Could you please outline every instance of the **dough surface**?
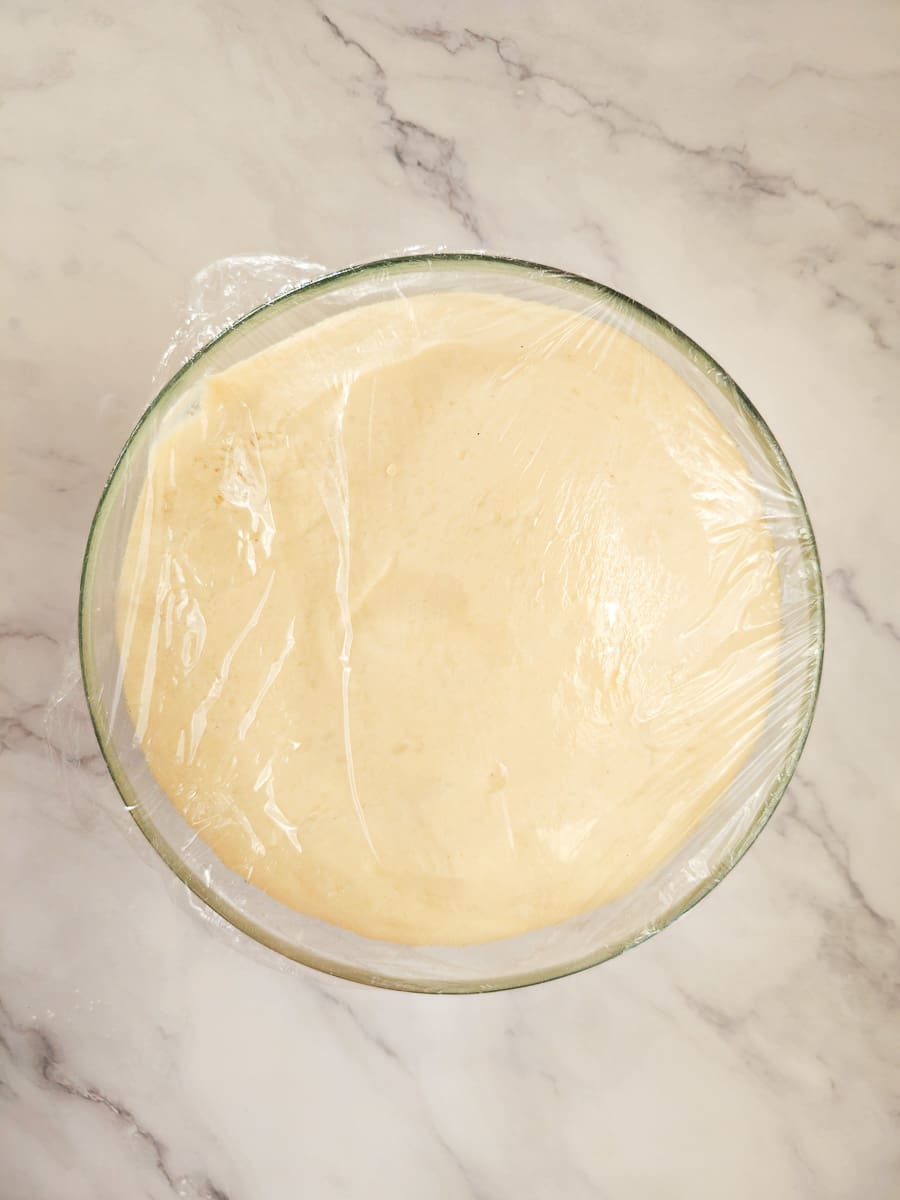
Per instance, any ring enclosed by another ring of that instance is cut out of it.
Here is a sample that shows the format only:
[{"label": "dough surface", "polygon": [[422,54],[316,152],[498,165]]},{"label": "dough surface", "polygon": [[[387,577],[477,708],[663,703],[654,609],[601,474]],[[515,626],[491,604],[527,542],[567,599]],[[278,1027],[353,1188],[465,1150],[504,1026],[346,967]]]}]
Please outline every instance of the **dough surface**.
[{"label": "dough surface", "polygon": [[673,853],[720,797],[755,745],[767,714],[779,650],[780,590],[774,549],[748,469],[725,428],[674,371],[628,336],[583,314],[498,296],[435,294],[373,304],[329,319],[202,382],[195,411],[160,433],[133,522],[120,581],[118,611],[124,695],[149,766],[168,797],[224,864],[286,905],[370,937],[416,944],[467,944],[514,935],[585,912],[632,889]]}]

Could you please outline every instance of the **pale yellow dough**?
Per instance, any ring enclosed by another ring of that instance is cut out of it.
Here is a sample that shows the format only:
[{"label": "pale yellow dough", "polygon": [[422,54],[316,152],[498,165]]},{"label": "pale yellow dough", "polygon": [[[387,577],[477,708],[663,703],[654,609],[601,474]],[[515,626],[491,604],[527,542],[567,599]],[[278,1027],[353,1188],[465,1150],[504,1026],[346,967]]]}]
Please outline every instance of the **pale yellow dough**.
[{"label": "pale yellow dough", "polygon": [[165,792],[223,863],[286,905],[370,937],[412,943],[464,944],[509,936],[564,920],[628,892],[674,852],[721,796],[758,739],[769,705],[779,645],[780,590],[773,547],[747,467],[725,429],[675,372],[629,337],[584,315],[500,296],[437,294],[380,303],[327,320],[204,382],[196,411],[160,435],[132,528],[118,597],[125,698],[151,769]]}]

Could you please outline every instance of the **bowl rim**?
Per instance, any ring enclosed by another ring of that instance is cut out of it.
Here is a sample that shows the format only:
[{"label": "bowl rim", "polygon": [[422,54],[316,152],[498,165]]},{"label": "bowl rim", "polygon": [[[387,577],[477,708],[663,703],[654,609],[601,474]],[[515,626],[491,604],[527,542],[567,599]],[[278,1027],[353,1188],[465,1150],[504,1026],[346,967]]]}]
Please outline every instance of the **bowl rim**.
[{"label": "bowl rim", "polygon": [[[821,567],[816,540],[806,503],[792,468],[768,424],[748,396],[716,360],[681,329],[642,303],[589,277],[522,259],[485,253],[448,251],[394,256],[353,265],[313,279],[260,304],[230,324],[188,358],[162,386],[144,410],[121,449],[104,484],[91,521],[81,567],[78,609],[78,645],[81,680],[92,726],[102,756],[117,791],[138,828],[170,870],[201,901],[242,935],[298,964],[340,978],[394,991],[439,994],[474,994],[515,989],[573,975],[614,958],[665,929],[706,897],[741,860],[768,822],[786,792],[810,732],[821,683],[825,642],[825,606]],[[726,851],[693,890],[670,906],[652,926],[624,940],[563,964],[498,977],[464,981],[419,979],[368,970],[332,960],[266,930],[209,884],[171,847],[129,792],[130,784],[124,769],[120,774],[114,748],[102,732],[96,689],[91,686],[89,577],[99,526],[118,473],[148,420],[188,372],[217,345],[249,325],[261,320],[277,306],[334,290],[367,275],[418,267],[467,268],[486,264],[547,279],[613,302],[656,332],[731,394],[784,474],[787,488],[798,502],[798,520],[809,536],[803,553],[809,570],[809,624],[815,639],[809,648],[804,708],[773,785],[737,846]]]}]

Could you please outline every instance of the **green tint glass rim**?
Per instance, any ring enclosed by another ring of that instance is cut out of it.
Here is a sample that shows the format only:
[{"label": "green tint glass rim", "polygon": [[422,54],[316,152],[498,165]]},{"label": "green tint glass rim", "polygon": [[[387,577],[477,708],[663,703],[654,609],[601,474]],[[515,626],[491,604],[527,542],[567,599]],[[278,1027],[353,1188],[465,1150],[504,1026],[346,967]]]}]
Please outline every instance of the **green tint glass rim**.
[{"label": "green tint glass rim", "polygon": [[[736,382],[701,346],[669,321],[634,299],[589,278],[524,260],[478,253],[438,253],[394,257],[352,266],[311,281],[257,307],[232,324],[192,355],[158,392],[135,425],[107,478],[91,523],[81,571],[78,617],[79,653],[83,688],[99,748],[118,792],[142,834],[176,876],[213,911],[244,935],[293,961],[334,976],[387,989],[419,993],[468,994],[513,989],[571,975],[611,959],[660,932],[704,898],[740,860],[764,828],[785,793],[810,732],[821,680],[825,634],[824,596],[817,545],[805,502],[791,467],[766,421]],[[615,301],[643,325],[649,325],[694,365],[701,368],[727,398],[735,400],[756,430],[768,454],[776,461],[800,508],[800,521],[809,535],[802,549],[810,572],[809,624],[815,637],[805,683],[806,704],[777,779],[738,847],[723,855],[713,871],[694,890],[667,910],[651,929],[573,961],[537,971],[472,981],[420,980],[370,972],[327,959],[266,930],[213,889],[169,845],[146,816],[108,737],[97,702],[93,665],[88,656],[89,590],[96,535],[116,478],[152,413],[216,345],[265,318],[277,306],[323,294],[369,274],[401,272],[416,267],[447,269],[474,267],[487,264],[519,274],[553,281],[596,298]]]}]

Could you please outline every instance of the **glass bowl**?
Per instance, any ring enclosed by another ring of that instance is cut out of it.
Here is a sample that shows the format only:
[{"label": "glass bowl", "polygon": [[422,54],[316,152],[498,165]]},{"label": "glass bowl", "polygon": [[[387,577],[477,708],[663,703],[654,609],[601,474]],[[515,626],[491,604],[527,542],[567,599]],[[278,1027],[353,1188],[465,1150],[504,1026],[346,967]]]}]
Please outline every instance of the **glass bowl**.
[{"label": "glass bowl", "polygon": [[[82,573],[79,618],[80,655],[85,691],[98,742],[113,779],[135,822],[169,867],[208,906],[243,933],[288,958],[335,975],[383,987],[422,992],[478,992],[525,985],[572,973],[607,960],[658,932],[705,896],[742,856],[764,826],[785,791],[809,731],[817,694],[825,636],[821,576],[813,533],[797,483],[775,439],[756,409],[724,370],[685,334],[635,301],[590,280],[531,263],[467,253],[405,256],[354,267],[311,282],[251,312],[198,352],[163,388],[132,432],[106,484],[90,530]],[[674,855],[631,893],[582,916],[517,937],[472,946],[410,946],[371,940],[283,906],[224,866],[174,807],[149,771],[125,706],[113,703],[121,668],[115,621],[116,589],[129,530],[147,470],[148,457],[163,420],[188,402],[195,383],[321,320],[357,306],[405,295],[461,290],[505,295],[581,312],[626,331],[675,370],[729,430],[757,485],[763,513],[777,551],[782,597],[782,647],[773,699],[758,745],[713,809]]]}]

